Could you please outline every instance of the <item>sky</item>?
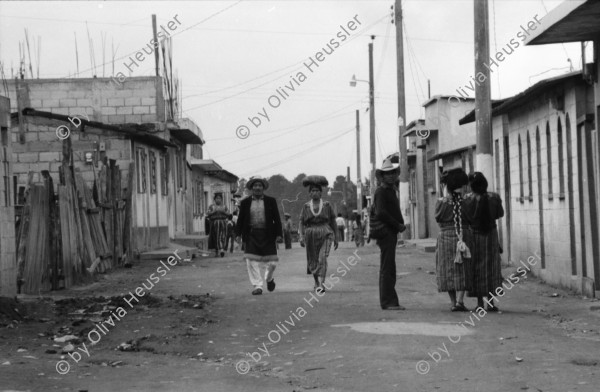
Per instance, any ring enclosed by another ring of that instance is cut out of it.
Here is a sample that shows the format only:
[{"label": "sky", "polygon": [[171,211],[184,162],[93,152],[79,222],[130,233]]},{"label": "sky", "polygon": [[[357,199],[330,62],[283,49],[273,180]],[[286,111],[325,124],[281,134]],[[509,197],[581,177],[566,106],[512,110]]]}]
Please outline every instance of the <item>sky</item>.
[{"label": "sky", "polygon": [[[173,33],[173,64],[182,85],[183,117],[191,118],[201,129],[206,143],[203,147],[205,159],[213,159],[225,169],[241,177],[281,174],[290,180],[300,173],[325,175],[331,183],[350,168],[351,179],[355,182],[357,174],[356,109],[360,114],[361,178],[368,177],[369,161],[368,63],[368,45],[374,35],[373,67],[374,71],[377,167],[383,158],[399,149],[397,121],[396,32],[392,22],[392,0],[351,1],[237,0],[233,1],[174,1],[0,2],[0,60],[3,64],[5,78],[13,77],[19,62],[19,42],[25,42],[25,28],[32,46],[34,41],[41,44],[31,54],[35,78],[48,78],[89,77],[93,75],[90,52],[93,47],[97,77],[116,75],[119,71],[128,76],[154,75],[154,60],[146,60],[130,72],[124,65],[126,59],[146,45],[152,37],[151,15],[156,13],[159,26],[175,19],[181,23]],[[428,98],[427,80],[431,85],[431,95],[455,95],[458,88],[468,84],[474,74],[474,35],[473,0],[404,0],[402,4],[404,21],[404,56],[407,123],[425,116],[422,105]],[[491,78],[492,99],[505,98],[516,94],[543,79],[581,68],[580,44],[560,45],[520,46],[492,71]],[[500,50],[531,20],[540,19],[562,2],[546,0],[489,0],[490,54]],[[354,88],[348,83],[354,74],[359,81]],[[75,38],[79,54],[79,74],[76,65]],[[316,59],[323,47],[330,53]]]}]

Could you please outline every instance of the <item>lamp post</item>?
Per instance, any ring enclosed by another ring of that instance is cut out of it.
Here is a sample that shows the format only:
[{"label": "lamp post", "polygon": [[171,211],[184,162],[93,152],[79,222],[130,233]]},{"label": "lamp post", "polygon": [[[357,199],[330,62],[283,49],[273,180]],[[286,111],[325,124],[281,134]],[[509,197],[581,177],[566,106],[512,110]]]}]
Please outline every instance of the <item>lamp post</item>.
[{"label": "lamp post", "polygon": [[370,176],[370,195],[373,196],[375,189],[375,175],[376,163],[375,140],[375,117],[374,94],[373,60],[373,42],[376,36],[372,35],[371,37],[371,41],[368,45],[369,55],[369,81],[357,79],[355,75],[353,75],[350,81],[350,86],[355,87],[357,82],[364,82],[369,84],[369,102],[370,124],[370,161],[371,165]]}]

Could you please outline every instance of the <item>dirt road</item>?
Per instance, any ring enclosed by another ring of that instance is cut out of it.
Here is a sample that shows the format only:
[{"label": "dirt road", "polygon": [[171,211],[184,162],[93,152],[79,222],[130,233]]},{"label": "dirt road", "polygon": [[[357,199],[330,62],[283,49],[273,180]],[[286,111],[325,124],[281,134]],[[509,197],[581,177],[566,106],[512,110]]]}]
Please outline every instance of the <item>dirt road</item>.
[{"label": "dirt road", "polygon": [[[281,251],[274,292],[252,297],[245,266],[238,252],[223,259],[201,258],[172,266],[162,275],[156,273],[160,260],[148,261],[104,276],[96,283],[44,299],[29,297],[23,300],[29,320],[0,326],[0,391],[195,391],[218,392],[257,391],[499,391],[600,391],[600,302],[584,299],[545,285],[530,277],[521,280],[498,298],[502,313],[450,313],[447,295],[436,291],[433,254],[410,248],[397,249],[398,294],[407,311],[382,311],[378,304],[378,249],[372,245],[357,249],[345,242],[329,259],[329,290],[320,296],[312,291],[312,277],[306,275],[304,252],[296,243],[291,251]],[[467,307],[474,308],[475,299],[467,299]]]}]

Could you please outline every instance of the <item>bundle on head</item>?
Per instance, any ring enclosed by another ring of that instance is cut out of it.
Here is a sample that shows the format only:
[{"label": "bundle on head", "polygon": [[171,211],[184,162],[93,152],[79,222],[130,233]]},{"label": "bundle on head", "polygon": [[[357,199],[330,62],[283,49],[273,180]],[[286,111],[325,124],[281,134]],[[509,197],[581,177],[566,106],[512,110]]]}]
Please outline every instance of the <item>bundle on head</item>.
[{"label": "bundle on head", "polygon": [[307,187],[316,186],[320,188],[325,187],[323,186],[328,186],[328,182],[326,178],[324,176],[316,175],[309,175],[303,179],[302,184],[305,187]]},{"label": "bundle on head", "polygon": [[474,172],[469,175],[469,183],[472,191],[479,196],[476,201],[475,208],[470,219],[474,222],[474,226],[478,228],[478,230],[485,232],[489,232],[493,225],[489,209],[489,200],[487,192],[488,182],[484,175],[480,172]]}]

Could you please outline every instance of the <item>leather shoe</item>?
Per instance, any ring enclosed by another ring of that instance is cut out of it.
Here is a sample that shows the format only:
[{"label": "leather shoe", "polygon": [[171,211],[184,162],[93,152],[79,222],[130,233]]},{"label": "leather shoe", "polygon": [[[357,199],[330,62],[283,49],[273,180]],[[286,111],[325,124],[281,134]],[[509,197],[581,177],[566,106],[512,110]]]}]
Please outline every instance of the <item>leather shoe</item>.
[{"label": "leather shoe", "polygon": [[262,293],[262,289],[260,288],[258,288],[252,291],[252,295],[261,295]]},{"label": "leather shoe", "polygon": [[275,291],[274,290],[276,286],[274,279],[271,279],[273,280],[267,282],[267,288],[269,292]]}]

